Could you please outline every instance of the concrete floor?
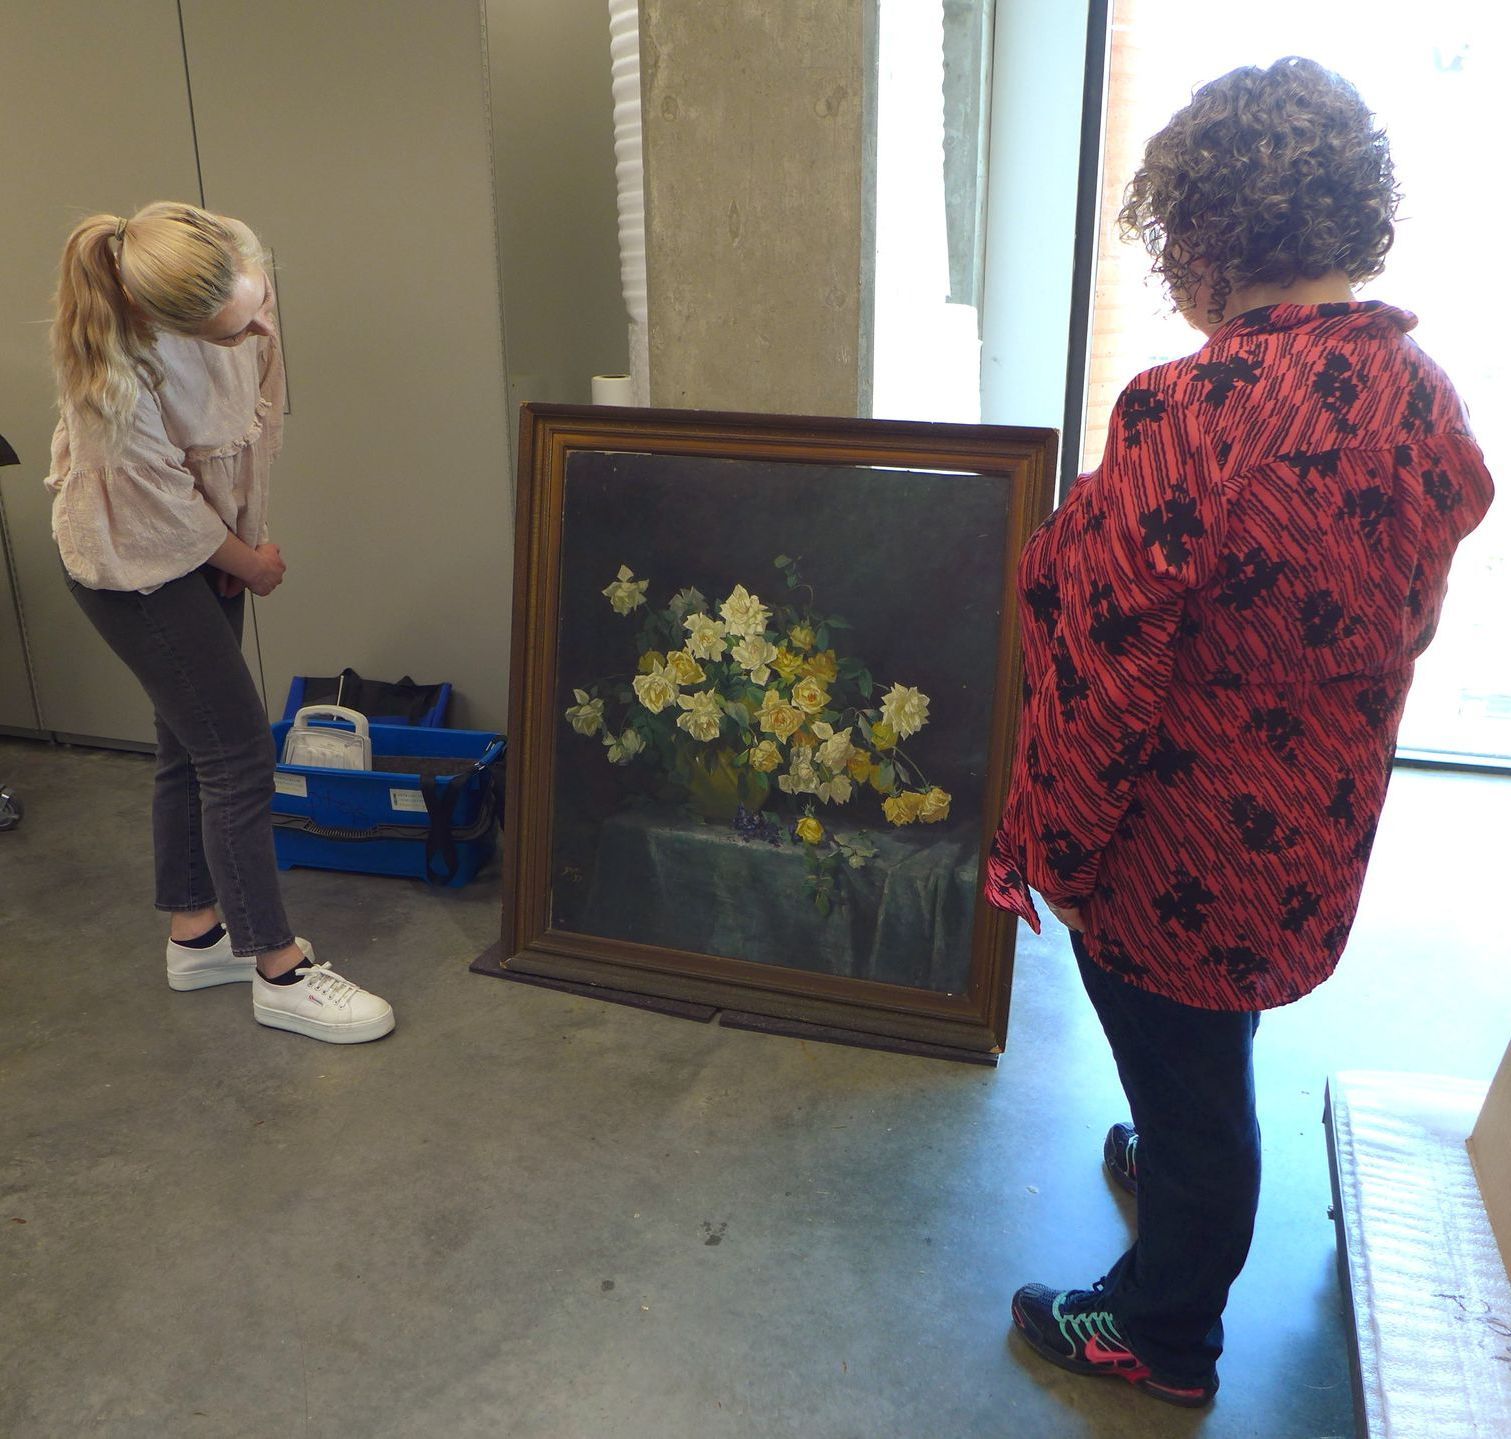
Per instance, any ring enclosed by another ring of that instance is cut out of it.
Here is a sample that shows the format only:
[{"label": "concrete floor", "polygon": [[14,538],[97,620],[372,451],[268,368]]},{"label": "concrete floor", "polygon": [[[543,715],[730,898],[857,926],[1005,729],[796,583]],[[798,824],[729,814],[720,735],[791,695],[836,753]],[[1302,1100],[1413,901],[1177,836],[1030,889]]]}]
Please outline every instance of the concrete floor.
[{"label": "concrete floor", "polygon": [[1222,1393],[1205,1415],[1174,1410],[1109,1381],[1073,1380],[1008,1340],[1010,1291],[1021,1281],[1090,1282],[1127,1242],[1129,1209],[1098,1171],[1104,1125],[1123,1114],[1117,1083],[1060,930],[1020,941],[1008,1052],[997,1071],[726,1031],[468,974],[467,963],[496,936],[497,865],[465,892],[434,892],[406,881],[295,870],[285,878],[295,921],[339,967],[395,1002],[400,1028],[382,1043],[342,1049],[258,1028],[242,985],[174,995],[161,979],[162,920],[150,908],[146,758],[0,739],[0,778],[22,793],[28,815],[0,844],[0,1433],[12,1439],[70,1436],[509,1436],[513,1439],[941,1436],[1350,1436],[1354,1426],[1319,1107],[1330,1068],[1380,1067],[1489,1077],[1511,1032],[1511,964],[1491,900],[1501,887],[1511,780],[1402,771],[1394,784],[1360,921],[1340,974],[1306,1001],[1267,1017],[1257,1040],[1267,1172],[1254,1253],[1232,1296]]}]

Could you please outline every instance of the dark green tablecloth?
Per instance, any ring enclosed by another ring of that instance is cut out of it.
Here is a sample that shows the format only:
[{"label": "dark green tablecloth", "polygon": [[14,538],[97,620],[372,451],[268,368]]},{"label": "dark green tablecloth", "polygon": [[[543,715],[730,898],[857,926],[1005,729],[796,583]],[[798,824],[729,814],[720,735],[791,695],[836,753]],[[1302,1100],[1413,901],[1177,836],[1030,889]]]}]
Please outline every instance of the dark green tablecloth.
[{"label": "dark green tablecloth", "polygon": [[821,916],[804,884],[807,868],[800,846],[743,840],[729,828],[705,823],[672,810],[627,811],[604,822],[583,907],[569,929],[663,947],[947,992],[963,991],[969,975],[971,929],[978,890],[976,845],[968,823],[867,831],[879,854],[861,870],[845,869],[846,908]]}]

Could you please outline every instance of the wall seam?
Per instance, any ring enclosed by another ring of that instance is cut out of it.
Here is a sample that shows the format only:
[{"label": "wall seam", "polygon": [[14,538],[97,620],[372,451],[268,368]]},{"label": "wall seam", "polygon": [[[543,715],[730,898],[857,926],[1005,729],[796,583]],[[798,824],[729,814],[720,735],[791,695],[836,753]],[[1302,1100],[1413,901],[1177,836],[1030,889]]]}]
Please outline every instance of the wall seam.
[{"label": "wall seam", "polygon": [[499,352],[501,361],[511,513],[516,513],[518,487],[516,471],[518,448],[518,419],[511,392],[507,304],[503,281],[504,255],[500,225],[498,187],[499,177],[492,91],[492,58],[487,5],[487,0],[478,0],[483,116],[489,183],[489,201],[494,237],[494,272],[496,307],[499,319]]}]

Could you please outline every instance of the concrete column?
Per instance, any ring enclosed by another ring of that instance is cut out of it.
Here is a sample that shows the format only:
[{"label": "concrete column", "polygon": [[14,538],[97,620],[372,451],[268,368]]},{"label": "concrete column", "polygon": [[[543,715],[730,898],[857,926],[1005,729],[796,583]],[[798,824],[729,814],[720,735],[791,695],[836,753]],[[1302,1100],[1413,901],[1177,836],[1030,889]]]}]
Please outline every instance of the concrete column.
[{"label": "concrete column", "polygon": [[861,414],[869,388],[865,330],[872,259],[865,86],[869,0],[642,0],[641,10],[652,404],[659,406],[843,415]]}]

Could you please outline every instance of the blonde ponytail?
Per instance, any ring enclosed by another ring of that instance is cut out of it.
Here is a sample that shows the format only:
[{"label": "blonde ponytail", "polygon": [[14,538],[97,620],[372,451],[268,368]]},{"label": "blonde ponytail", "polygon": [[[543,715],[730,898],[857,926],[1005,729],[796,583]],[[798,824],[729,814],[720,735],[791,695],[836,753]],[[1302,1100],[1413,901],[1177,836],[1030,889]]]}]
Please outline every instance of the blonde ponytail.
[{"label": "blonde ponytail", "polygon": [[135,410],[142,381],[158,384],[162,378],[153,353],[157,329],[195,336],[230,301],[237,277],[267,260],[254,234],[242,222],[178,202],[156,202],[126,220],[100,213],[80,223],[68,237],[61,260],[52,341],[60,403],[100,422],[112,447],[119,443]]},{"label": "blonde ponytail", "polygon": [[118,223],[116,217],[100,214],[83,221],[69,236],[62,255],[52,335],[53,359],[61,402],[101,422],[112,442],[118,439],[137,403],[142,366],[155,378],[151,354],[153,335],[145,318],[130,305],[121,287],[112,246]]}]

